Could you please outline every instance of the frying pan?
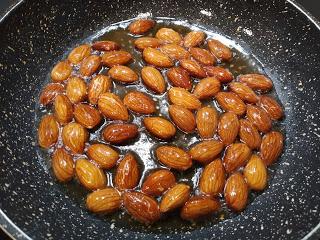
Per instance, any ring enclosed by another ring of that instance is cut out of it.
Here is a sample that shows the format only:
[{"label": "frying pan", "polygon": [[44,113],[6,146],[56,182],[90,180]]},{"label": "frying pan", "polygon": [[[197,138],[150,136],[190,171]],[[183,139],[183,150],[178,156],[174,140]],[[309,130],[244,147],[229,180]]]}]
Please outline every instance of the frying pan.
[{"label": "frying pan", "polygon": [[[76,0],[72,1],[46,0],[13,2],[9,13],[3,11],[0,26],[0,173],[0,223],[5,232],[17,239],[177,239],[307,239],[318,239],[320,224],[320,123],[319,116],[320,86],[319,82],[320,70],[320,25],[292,0],[258,1],[230,0],[226,1],[192,0],[135,1]],[[43,168],[36,154],[35,115],[34,110],[43,81],[53,65],[65,51],[109,24],[134,17],[147,11],[154,16],[162,16],[188,20],[219,28],[223,34],[233,39],[246,43],[253,53],[261,62],[266,70],[275,77],[274,82],[276,91],[285,108],[286,146],[281,158],[274,168],[274,175],[267,190],[260,195],[240,214],[219,223],[213,222],[192,230],[135,228],[129,224],[119,226],[107,220],[88,213],[63,186],[57,184],[51,174]]]}]

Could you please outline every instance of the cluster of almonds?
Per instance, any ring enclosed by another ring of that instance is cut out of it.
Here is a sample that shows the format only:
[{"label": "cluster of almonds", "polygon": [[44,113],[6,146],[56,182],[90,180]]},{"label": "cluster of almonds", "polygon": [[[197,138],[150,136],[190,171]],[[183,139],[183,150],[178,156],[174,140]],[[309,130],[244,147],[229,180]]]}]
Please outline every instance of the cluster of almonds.
[{"label": "cluster of almonds", "polygon": [[[270,91],[273,86],[272,81],[265,76],[258,74],[239,75],[236,80],[228,70],[214,65],[222,61],[231,61],[233,55],[230,49],[217,40],[207,39],[205,33],[200,31],[189,32],[184,38],[177,32],[169,28],[160,28],[154,37],[139,37],[134,43],[136,48],[142,51],[143,59],[149,65],[142,68],[141,77],[144,84],[154,94],[162,94],[166,92],[166,83],[160,69],[166,68],[165,74],[171,86],[167,94],[170,105],[168,111],[172,121],[158,116],[147,116],[142,120],[147,131],[155,137],[164,141],[170,140],[176,133],[176,127],[186,134],[196,131],[202,140],[187,151],[176,146],[162,145],[155,150],[156,157],[166,168],[155,170],[144,179],[140,192],[136,189],[140,176],[139,168],[135,155],[128,152],[118,164],[119,153],[108,144],[124,144],[138,136],[138,126],[132,123],[127,123],[130,119],[128,109],[134,114],[151,115],[156,112],[156,103],[149,95],[136,91],[128,92],[123,100],[111,91],[112,79],[123,84],[134,84],[140,80],[137,73],[125,65],[132,61],[132,54],[121,49],[117,43],[110,41],[99,41],[89,45],[81,45],[72,50],[67,59],[58,63],[51,72],[52,82],[43,89],[39,102],[46,107],[53,103],[53,114],[47,114],[41,120],[38,131],[39,145],[44,148],[54,147],[52,158],[53,172],[59,181],[64,182],[71,180],[75,172],[78,180],[86,189],[95,191],[88,195],[86,203],[89,210],[96,213],[107,213],[114,212],[122,206],[137,220],[144,223],[151,223],[160,219],[161,214],[181,208],[180,214],[183,219],[193,220],[217,211],[220,205],[217,197],[223,192],[228,207],[235,211],[242,211],[247,203],[249,189],[257,191],[263,190],[267,184],[267,166],[276,161],[283,149],[283,135],[277,131],[272,131],[272,120],[280,120],[283,116],[283,109],[271,96],[256,94]],[[188,184],[182,182],[178,183],[170,169],[184,171],[192,167],[193,161],[204,165],[198,186],[200,194],[190,197],[192,190]],[[98,127],[103,118],[118,121],[108,124],[103,130],[102,137],[106,143],[94,143],[86,147],[90,130]],[[140,19],[131,23],[128,29],[130,33],[140,35],[147,32],[154,26],[155,22],[149,19]],[[213,106],[202,106],[202,100],[214,99],[225,112],[220,116]],[[110,169],[117,165],[113,186],[109,188],[104,171]],[[108,67],[108,75],[97,74],[101,66]],[[57,144],[60,133],[63,146]],[[206,40],[208,49],[200,48]],[[154,197],[161,197],[159,205]],[[192,79],[198,81],[193,88]],[[221,90],[223,84],[227,86],[225,91]],[[75,157],[85,153],[87,157]],[[255,149],[260,154],[252,154]],[[85,79],[90,80],[88,87]]]}]

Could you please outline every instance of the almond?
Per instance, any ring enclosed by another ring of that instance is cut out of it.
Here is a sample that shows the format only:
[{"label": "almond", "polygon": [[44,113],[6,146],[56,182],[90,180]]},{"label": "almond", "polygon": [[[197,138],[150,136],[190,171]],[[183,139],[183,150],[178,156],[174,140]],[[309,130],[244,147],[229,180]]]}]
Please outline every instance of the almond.
[{"label": "almond", "polygon": [[132,83],[138,81],[139,79],[138,75],[131,69],[130,68],[125,66],[117,65],[118,66],[113,66],[108,72],[108,73],[113,79],[123,83]]},{"label": "almond", "polygon": [[254,190],[259,191],[263,190],[266,187],[267,183],[267,169],[264,163],[260,157],[256,155],[252,155],[249,161],[245,167],[243,173],[249,187]]},{"label": "almond", "polygon": [[117,120],[128,121],[129,119],[129,114],[126,107],[125,106],[122,101],[116,94],[107,92],[100,95],[98,102],[98,107],[102,114],[108,118],[113,120]]},{"label": "almond", "polygon": [[220,153],[223,149],[223,145],[220,141],[212,140],[206,140],[208,141],[203,141],[195,145],[189,150],[189,154],[191,155],[192,159],[201,163],[204,164],[208,163],[214,160]]},{"label": "almond", "polygon": [[125,106],[127,106],[130,110],[140,114],[151,114],[155,112],[156,111],[156,107],[155,103],[150,96],[147,95],[141,92],[136,91],[132,91],[132,92],[127,93],[123,101]]},{"label": "almond", "polygon": [[119,153],[109,146],[104,144],[96,143],[98,144],[93,144],[88,147],[87,152],[88,157],[98,164],[102,169],[110,169],[115,166],[117,161],[119,158]]},{"label": "almond", "polygon": [[88,135],[89,135],[86,129],[81,125],[77,123],[73,122],[72,123],[68,123],[62,130],[62,138],[64,145],[68,147],[74,153],[79,153],[79,154],[83,153],[85,145],[88,139]]},{"label": "almond", "polygon": [[87,196],[86,202],[86,206],[89,211],[96,213],[110,213],[114,212],[120,208],[121,202],[121,196],[117,190],[111,187],[108,187],[103,189],[94,191]]},{"label": "almond", "polygon": [[245,119],[241,119],[240,122],[239,136],[242,142],[244,142],[249,148],[254,149],[259,149],[261,144],[261,137],[257,129],[250,121]]},{"label": "almond", "polygon": [[138,192],[126,192],[123,196],[124,207],[133,218],[142,223],[149,224],[153,224],[151,223],[155,222],[160,219],[160,213],[158,204],[156,200],[142,193]]},{"label": "almond", "polygon": [[204,196],[194,196],[187,201],[181,210],[180,215],[182,219],[187,220],[195,220],[205,216],[207,216],[219,210],[220,206],[220,204],[218,200],[213,198],[212,200],[211,198]]},{"label": "almond", "polygon": [[144,67],[143,67],[141,71],[141,75],[143,82],[148,88],[156,93],[161,94],[165,92],[166,88],[165,80],[164,79],[162,75],[156,68],[148,66]]},{"label": "almond", "polygon": [[206,34],[204,32],[200,31],[191,31],[185,36],[183,44],[184,44],[184,47],[188,48],[197,46],[203,43],[206,36]]},{"label": "almond", "polygon": [[138,133],[138,127],[134,124],[124,124],[121,123],[117,124],[111,124],[106,127],[103,131],[103,136],[104,140],[113,144],[121,144],[129,141],[137,137]]},{"label": "almond", "polygon": [[151,37],[141,37],[141,38],[136,39],[134,43],[135,47],[141,50],[142,50],[149,47],[154,48],[156,48],[160,46],[161,42],[159,39]]},{"label": "almond", "polygon": [[75,120],[83,126],[89,129],[91,129],[95,127],[101,122],[102,118],[99,111],[95,108],[87,104],[83,104],[81,103],[74,106],[74,116]]},{"label": "almond", "polygon": [[228,69],[220,67],[210,66],[203,66],[204,69],[206,73],[209,77],[214,77],[220,81],[222,83],[227,83],[233,80],[233,75]]},{"label": "almond", "polygon": [[67,96],[60,94],[55,98],[54,105],[54,114],[58,122],[62,124],[66,124],[72,120],[73,116],[73,108],[72,104]]},{"label": "almond", "polygon": [[85,158],[81,158],[76,161],[76,165],[75,169],[77,177],[79,181],[83,186],[89,190],[92,190],[101,189],[105,187],[107,183],[107,179],[103,171],[95,165],[86,159]]},{"label": "almond", "polygon": [[218,129],[218,133],[221,140],[225,146],[226,146],[234,142],[238,134],[239,130],[239,122],[238,118],[236,114],[231,112],[227,112],[227,113],[222,114],[219,120]]},{"label": "almond", "polygon": [[192,112],[189,110],[183,107],[176,105],[170,105],[168,109],[170,116],[173,121],[178,127],[178,128],[187,133],[189,133],[193,132],[196,126],[196,123],[195,118]]},{"label": "almond", "polygon": [[49,147],[57,142],[59,134],[59,125],[56,121],[53,115],[46,115],[42,117],[38,128],[38,142],[41,147],[45,148],[49,148]]},{"label": "almond", "polygon": [[180,44],[182,41],[182,39],[179,33],[170,28],[162,28],[158,30],[156,34],[156,38],[157,38],[163,42],[166,43],[171,43]]},{"label": "almond", "polygon": [[274,163],[278,158],[283,150],[284,140],[282,133],[276,131],[272,131],[272,132],[267,133],[262,139],[260,150],[260,155],[265,164],[268,166]]},{"label": "almond", "polygon": [[246,111],[246,106],[245,104],[237,94],[230,92],[220,92],[216,94],[215,97],[219,104],[224,110],[229,112],[233,112],[238,115],[243,115]]},{"label": "almond", "polygon": [[229,61],[231,60],[233,56],[232,52],[229,47],[228,47],[219,41],[214,39],[210,39],[207,41],[208,47],[209,49],[212,54],[217,58],[223,61]]},{"label": "almond", "polygon": [[117,50],[113,51],[110,51],[106,52],[102,55],[102,59],[101,61],[104,66],[111,67],[115,65],[125,65],[129,63],[132,59],[132,55],[129,53],[125,51],[121,50]]},{"label": "almond", "polygon": [[58,83],[49,83],[42,91],[39,98],[39,103],[45,106],[51,103],[55,100],[56,96],[63,93],[65,89],[63,85]]},{"label": "almond", "polygon": [[53,82],[62,82],[66,80],[71,75],[72,69],[72,68],[69,61],[65,60],[66,61],[61,61],[57,63],[54,67],[51,72],[51,78]]},{"label": "almond", "polygon": [[68,60],[73,64],[79,64],[84,59],[90,56],[91,52],[91,46],[87,44],[83,44],[75,48],[70,52],[68,56]]},{"label": "almond", "polygon": [[217,159],[206,165],[201,175],[199,183],[199,187],[200,191],[211,196],[216,196],[223,191],[223,190],[225,183],[226,178],[225,177],[225,171],[221,159]]},{"label": "almond", "polygon": [[152,29],[156,22],[150,19],[137,19],[129,25],[128,29],[131,34],[135,34],[138,35],[143,34],[147,32]]},{"label": "almond", "polygon": [[192,161],[190,155],[180,148],[172,146],[161,146],[156,149],[156,156],[159,161],[165,165],[171,168],[182,171],[186,170],[192,166]]},{"label": "almond", "polygon": [[220,90],[221,86],[220,81],[213,77],[209,77],[201,80],[200,81],[195,87],[193,94],[199,99],[207,99],[212,97],[216,95]]},{"label": "almond", "polygon": [[138,164],[133,154],[129,153],[124,156],[124,157],[119,164],[115,175],[114,182],[116,187],[121,190],[132,189],[136,187],[139,181],[140,174],[139,171]]},{"label": "almond", "polygon": [[268,114],[261,108],[257,106],[252,105],[248,105],[247,108],[247,117],[249,121],[255,125],[258,129],[260,131],[264,133],[269,132],[272,126],[272,122]]},{"label": "almond", "polygon": [[201,106],[201,102],[192,94],[183,88],[175,87],[173,87],[169,90],[168,95],[170,102],[176,105],[184,107],[190,110],[192,110],[199,109]]},{"label": "almond", "polygon": [[262,108],[267,112],[271,119],[276,120],[277,120],[281,119],[284,115],[283,109],[282,108],[280,104],[273,98],[269,96],[261,96],[258,105]]},{"label": "almond", "polygon": [[251,151],[249,147],[246,144],[242,143],[234,143],[227,147],[223,160],[224,166],[227,173],[230,173],[245,165],[251,156]]},{"label": "almond", "polygon": [[62,148],[57,148],[53,154],[52,159],[52,166],[53,172],[57,179],[61,182],[66,182],[70,181],[73,177],[74,173],[74,164],[72,156],[66,151]]},{"label": "almond", "polygon": [[102,51],[109,51],[118,50],[120,49],[120,45],[113,41],[97,41],[92,44],[92,48],[95,50]]},{"label": "almond", "polygon": [[159,50],[150,47],[143,49],[143,59],[149,64],[153,65],[157,67],[165,68],[173,66],[173,63],[171,59],[165,54]]},{"label": "almond", "polygon": [[165,140],[168,139],[172,138],[175,134],[176,133],[176,129],[173,124],[169,121],[161,117],[147,117],[145,118],[144,118],[143,122],[146,128],[150,133],[158,138]]},{"label": "almond", "polygon": [[68,80],[66,88],[66,94],[69,99],[72,103],[78,103],[85,100],[87,96],[87,87],[86,82],[82,79],[78,77],[72,77]]},{"label": "almond", "polygon": [[90,76],[99,70],[101,66],[101,57],[96,55],[91,55],[83,60],[80,67],[80,71],[81,75],[89,77]]},{"label": "almond", "polygon": [[190,198],[190,186],[186,184],[182,183],[178,183],[167,191],[163,196],[161,200],[160,207],[160,211],[164,213],[169,212],[178,208],[184,205],[186,201]]},{"label": "almond", "polygon": [[231,82],[229,85],[230,90],[235,93],[244,101],[250,103],[257,103],[259,99],[258,98],[258,97],[252,89],[246,85],[240,82]]},{"label": "almond", "polygon": [[149,174],[146,178],[143,184],[142,185],[142,192],[143,192],[148,195],[155,196],[159,196],[165,191],[174,185],[176,180],[174,174],[168,170],[164,169],[163,169],[152,172],[150,175]]},{"label": "almond", "polygon": [[232,209],[234,211],[239,212],[243,210],[246,207],[248,199],[249,190],[245,180],[241,173],[237,172],[233,174],[227,179],[227,180],[224,191],[224,196],[228,207]]},{"label": "almond", "polygon": [[190,48],[189,51],[194,59],[200,63],[204,65],[214,65],[216,63],[216,59],[208,50],[200,48]]},{"label": "almond", "polygon": [[272,81],[267,77],[263,75],[259,74],[246,74],[244,75],[240,75],[238,78],[239,81],[244,83],[248,86],[254,90],[257,90],[265,92],[265,91],[269,91],[272,89],[273,85]]},{"label": "almond", "polygon": [[181,67],[188,71],[191,76],[198,78],[202,78],[206,77],[206,74],[204,70],[200,64],[194,60],[190,59],[181,59],[180,62],[179,61]]},{"label": "almond", "polygon": [[173,60],[177,60],[190,58],[190,53],[182,47],[179,45],[173,43],[171,44],[166,44],[161,47],[160,50],[161,51],[171,58]]},{"label": "almond", "polygon": [[198,110],[196,115],[196,119],[197,129],[199,134],[202,139],[208,139],[213,137],[216,131],[218,123],[218,114],[215,108],[209,106],[205,106]]},{"label": "almond", "polygon": [[180,67],[171,67],[167,72],[167,77],[170,82],[172,86],[184,88],[188,90],[191,90],[192,86],[192,83],[188,72],[184,69]]},{"label": "almond", "polygon": [[110,90],[112,86],[112,82],[110,78],[108,76],[102,75],[98,74],[100,75],[96,75],[90,82],[88,89],[88,98],[90,103],[93,104],[97,104],[99,96],[103,93],[110,91]]}]

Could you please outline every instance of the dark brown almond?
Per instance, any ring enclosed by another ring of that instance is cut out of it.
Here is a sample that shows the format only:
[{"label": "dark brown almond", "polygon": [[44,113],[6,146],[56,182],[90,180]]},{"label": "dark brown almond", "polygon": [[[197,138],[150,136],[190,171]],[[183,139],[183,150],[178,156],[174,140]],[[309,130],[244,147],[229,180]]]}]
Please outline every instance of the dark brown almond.
[{"label": "dark brown almond", "polygon": [[109,51],[118,50],[120,49],[120,45],[113,41],[97,41],[92,44],[92,48],[95,50],[102,51]]},{"label": "dark brown almond", "polygon": [[219,120],[218,129],[218,133],[221,140],[225,146],[226,146],[234,142],[238,134],[239,130],[239,122],[238,118],[236,114],[231,112],[227,112],[223,114],[222,114]]},{"label": "dark brown almond", "polygon": [[135,91],[133,91],[126,94],[123,100],[125,106],[127,106],[130,110],[140,114],[151,114],[155,112],[156,110],[156,105],[154,101],[153,101],[151,97],[141,92]]},{"label": "dark brown almond", "polygon": [[200,63],[204,65],[214,65],[216,63],[216,59],[208,50],[201,48],[190,48],[189,51],[194,59]]},{"label": "dark brown almond", "polygon": [[233,112],[238,115],[243,115],[246,111],[246,106],[245,104],[237,94],[230,92],[220,92],[216,94],[215,97],[219,104],[224,110],[229,112]]},{"label": "dark brown almond", "polygon": [[213,77],[209,77],[203,79],[196,85],[194,90],[193,93],[198,99],[202,99],[201,100],[210,98],[214,96],[220,91],[221,85],[220,81]]},{"label": "dark brown almond", "polygon": [[241,82],[245,83],[248,86],[254,90],[259,90],[264,92],[269,91],[272,89],[273,85],[272,81],[267,77],[263,75],[259,74],[244,74],[246,75],[242,75],[238,76],[238,80]]},{"label": "dark brown almond", "polygon": [[189,133],[193,132],[196,126],[196,121],[194,116],[192,112],[189,110],[183,107],[176,105],[170,105],[168,109],[170,117],[173,121],[178,127],[181,130],[187,133]]},{"label": "dark brown almond", "polygon": [[101,122],[102,118],[99,111],[95,108],[91,106],[88,104],[81,103],[74,106],[74,116],[75,120],[83,126],[89,129],[91,129],[95,127]]},{"label": "dark brown almond", "polygon": [[239,136],[242,142],[244,142],[249,148],[254,149],[259,149],[261,144],[261,137],[259,133],[257,128],[248,120],[244,119],[241,119],[240,122]]},{"label": "dark brown almond", "polygon": [[62,84],[56,83],[49,83],[49,84],[45,86],[45,87],[42,91],[39,98],[39,103],[45,106],[52,103],[55,99],[57,95],[62,94],[64,93],[65,88]]},{"label": "dark brown almond", "polygon": [[224,165],[227,173],[230,173],[245,165],[251,156],[251,151],[249,147],[246,144],[242,143],[234,143],[227,147],[223,160]]},{"label": "dark brown almond", "polygon": [[116,50],[114,51],[109,51],[103,54],[102,57],[102,61],[101,59],[102,64],[108,67],[111,67],[115,65],[125,65],[129,63],[132,59],[132,55],[129,53],[125,51],[121,50]]},{"label": "dark brown almond", "polygon": [[266,134],[265,135],[262,139],[260,150],[260,155],[265,164],[268,166],[272,164],[278,159],[281,154],[283,150],[284,142],[284,138],[282,133],[275,131],[273,131]]},{"label": "dark brown almond", "polygon": [[208,43],[208,47],[211,53],[217,58],[223,61],[229,61],[232,59],[233,55],[231,49],[219,41],[214,39],[210,39],[206,42]]},{"label": "dark brown almond", "polygon": [[189,72],[190,75],[197,78],[202,78],[206,77],[206,73],[200,64],[194,60],[190,59],[184,59],[180,60],[180,66]]},{"label": "dark brown almond", "polygon": [[248,105],[247,108],[247,117],[249,121],[255,125],[258,129],[260,131],[264,133],[268,132],[270,131],[272,126],[272,122],[268,114],[261,108],[257,106],[252,105]]},{"label": "dark brown almond", "polygon": [[172,86],[184,88],[188,90],[191,90],[192,86],[192,84],[190,76],[188,72],[184,69],[180,67],[171,67],[167,72],[167,77],[170,82]]},{"label": "dark brown almond", "polygon": [[282,108],[280,104],[273,98],[272,97],[263,95],[262,97],[261,95],[258,105],[262,108],[267,112],[271,119],[276,120],[277,120],[281,119],[284,115],[283,109]]},{"label": "dark brown almond", "polygon": [[229,85],[230,90],[235,93],[244,101],[248,103],[257,103],[259,99],[258,97],[252,89],[246,85],[240,82],[231,82]]},{"label": "dark brown almond", "polygon": [[148,195],[155,196],[159,196],[168,189],[174,185],[176,181],[175,178],[174,174],[170,171],[165,169],[161,169],[153,172],[147,176],[141,188],[142,192],[143,192]]},{"label": "dark brown almond", "polygon": [[155,24],[155,21],[150,19],[138,19],[134,21],[129,25],[128,29],[131,34],[135,34],[138,35],[143,34],[147,32],[151,29],[152,29]]},{"label": "dark brown almond", "polygon": [[113,144],[121,144],[130,140],[134,139],[138,134],[138,127],[134,124],[128,124],[118,123],[116,124],[111,124],[109,125],[105,128],[104,129],[102,133],[104,140]]},{"label": "dark brown almond", "polygon": [[203,66],[204,69],[206,73],[209,77],[214,77],[218,79],[221,83],[227,83],[233,80],[233,75],[228,69],[220,67],[210,66]]}]

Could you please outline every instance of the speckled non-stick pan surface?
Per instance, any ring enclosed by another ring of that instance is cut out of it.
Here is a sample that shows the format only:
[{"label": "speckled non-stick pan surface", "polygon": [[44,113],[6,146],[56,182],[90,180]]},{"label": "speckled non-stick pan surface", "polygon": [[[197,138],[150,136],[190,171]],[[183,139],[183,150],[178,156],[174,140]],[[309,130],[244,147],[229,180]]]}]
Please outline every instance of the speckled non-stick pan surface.
[{"label": "speckled non-stick pan surface", "polygon": [[[319,236],[320,208],[320,127],[319,113],[320,91],[320,28],[313,20],[299,10],[292,1],[276,0],[246,0],[219,0],[215,1],[205,0],[122,1],[82,0],[66,1],[50,0],[42,1],[23,1],[0,22],[0,217],[0,225],[14,237],[20,239],[32,238],[39,239],[169,239],[300,239],[308,235],[315,239]],[[34,121],[36,100],[46,75],[53,65],[65,51],[109,24],[134,17],[144,12],[149,12],[156,16],[174,17],[199,22],[208,26],[217,27],[227,36],[247,44],[253,53],[273,76],[276,90],[285,108],[286,144],[285,151],[275,168],[276,172],[267,190],[252,202],[243,213],[231,219],[215,224],[189,231],[166,229],[158,230],[137,230],[129,225],[117,226],[103,219],[90,214],[65,192],[63,187],[56,183],[51,174],[45,171],[37,157]]]}]

